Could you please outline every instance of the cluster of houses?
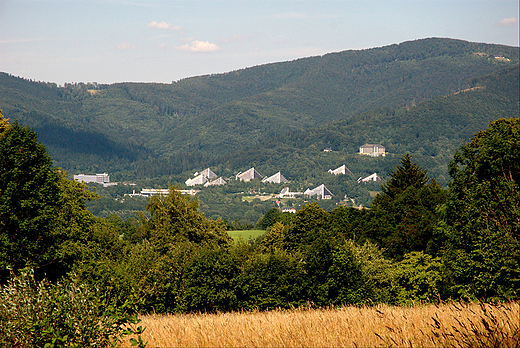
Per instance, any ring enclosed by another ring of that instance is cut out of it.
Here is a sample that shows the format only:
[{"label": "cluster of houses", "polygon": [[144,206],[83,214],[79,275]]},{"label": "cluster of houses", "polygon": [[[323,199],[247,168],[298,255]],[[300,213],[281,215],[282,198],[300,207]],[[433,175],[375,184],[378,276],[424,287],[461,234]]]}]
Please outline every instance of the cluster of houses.
[{"label": "cluster of houses", "polygon": [[[200,173],[195,173],[193,177],[185,181],[186,186],[190,187],[194,186],[203,185],[204,187],[222,185],[227,183],[225,179],[216,175],[209,167]],[[264,183],[290,183],[280,172],[264,178],[254,167],[244,172],[239,172],[235,177],[236,180],[246,182],[256,179],[260,180]],[[323,184],[313,189],[308,189],[303,192],[291,192],[287,186],[279,194],[279,198],[295,198],[303,196],[311,197],[316,196],[321,199],[331,199],[333,195]],[[87,183],[92,182],[102,184],[104,187],[118,184],[116,183],[111,183],[108,173],[88,175],[81,174],[74,176],[74,180]],[[366,155],[374,157],[385,156],[385,147],[380,144],[365,144],[359,148],[359,155]],[[168,194],[168,189],[144,189],[139,193],[134,192],[129,196],[151,196],[156,194],[160,194],[164,195]],[[328,173],[335,175],[354,175],[346,166],[345,164],[333,170],[329,168]],[[366,177],[359,177],[357,183],[375,181],[382,181],[376,172]],[[189,189],[187,190],[181,190],[181,193],[186,194],[194,195],[201,190]],[[323,151],[331,151],[329,148]]]}]

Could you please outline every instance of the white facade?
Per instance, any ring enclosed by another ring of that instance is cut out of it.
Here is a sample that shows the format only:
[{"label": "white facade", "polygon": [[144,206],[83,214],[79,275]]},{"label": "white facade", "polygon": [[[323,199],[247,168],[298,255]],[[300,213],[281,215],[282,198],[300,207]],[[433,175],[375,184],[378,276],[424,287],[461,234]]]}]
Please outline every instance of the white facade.
[{"label": "white facade", "polygon": [[169,194],[169,189],[144,189],[140,191],[140,196],[144,196],[149,197],[155,195],[161,195],[165,196]]},{"label": "white facade", "polygon": [[289,191],[289,187],[286,187],[282,189],[279,195],[279,198],[295,198],[300,196],[304,194],[301,192],[291,192]]},{"label": "white facade", "polygon": [[269,177],[267,177],[262,180],[262,182],[267,183],[289,183],[289,182],[280,172],[277,173]]},{"label": "white facade", "polygon": [[381,178],[376,174],[378,173],[374,173],[364,178],[360,177],[357,181],[358,183],[363,182],[367,182],[372,181],[377,182],[381,181]]},{"label": "white facade", "polygon": [[324,184],[323,184],[319,186],[311,190],[312,189],[307,189],[304,193],[305,196],[309,196],[309,197],[317,195],[318,197],[322,199],[331,199],[333,195],[332,194],[325,186]]},{"label": "white facade", "polygon": [[242,173],[238,173],[236,176],[236,180],[238,180],[246,182],[250,181],[254,179],[262,179],[262,175],[255,170],[254,168],[255,167],[251,168],[245,172]]},{"label": "white facade", "polygon": [[195,177],[189,179],[184,182],[188,186],[202,185],[218,177],[217,176],[214,172],[212,172],[210,168],[207,168],[207,169],[203,171],[200,173],[195,173]]},{"label": "white facade", "polygon": [[[159,195],[166,196],[169,194],[169,189],[142,189],[140,193],[137,193],[129,194],[129,196],[139,196],[150,197],[155,195]],[[196,195],[201,190],[196,190],[191,189],[187,190],[176,190],[182,194],[192,195]]]},{"label": "white facade", "polygon": [[102,173],[104,174],[87,175],[83,174],[74,175],[73,179],[76,181],[88,183],[96,183],[101,184],[106,187],[106,186],[117,185],[117,183],[110,183],[110,179],[108,174],[106,173]]},{"label": "white facade", "polygon": [[386,153],[385,151],[386,151],[384,146],[380,144],[366,144],[362,146],[361,146],[359,150],[359,154],[364,155],[368,155],[374,157],[382,156],[384,157]]},{"label": "white facade", "polygon": [[340,174],[344,175],[348,174],[352,174],[352,172],[345,166],[347,165],[343,165],[333,170],[331,169],[328,170],[329,173],[336,175],[340,175]]},{"label": "white facade", "polygon": [[226,181],[221,177],[218,178],[212,181],[208,182],[204,184],[204,187],[213,186],[217,186],[226,184]]}]

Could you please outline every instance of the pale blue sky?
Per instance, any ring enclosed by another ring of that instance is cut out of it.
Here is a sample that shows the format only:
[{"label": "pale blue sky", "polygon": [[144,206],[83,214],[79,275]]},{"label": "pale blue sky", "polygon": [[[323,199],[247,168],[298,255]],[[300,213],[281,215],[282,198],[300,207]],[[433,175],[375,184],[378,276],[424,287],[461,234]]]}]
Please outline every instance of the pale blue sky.
[{"label": "pale blue sky", "polygon": [[0,0],[0,71],[31,79],[62,84],[66,82],[89,82],[110,83],[124,81],[147,82],[169,82],[191,76],[231,71],[251,66],[351,49],[369,48],[429,37],[447,37],[472,41],[519,46],[518,0],[404,0],[352,1],[244,0]]}]

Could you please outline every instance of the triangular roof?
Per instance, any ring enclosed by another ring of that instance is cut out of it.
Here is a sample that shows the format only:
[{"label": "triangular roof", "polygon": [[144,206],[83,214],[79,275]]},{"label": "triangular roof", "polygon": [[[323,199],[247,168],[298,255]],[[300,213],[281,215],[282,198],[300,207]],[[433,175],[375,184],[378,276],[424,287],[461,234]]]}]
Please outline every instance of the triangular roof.
[{"label": "triangular roof", "polygon": [[246,182],[255,179],[262,179],[262,175],[255,170],[254,167],[246,171],[247,172],[240,173],[236,175],[236,179],[242,181]]},{"label": "triangular roof", "polygon": [[209,168],[206,169],[200,173],[210,180],[217,178],[217,175]]},{"label": "triangular roof", "polygon": [[191,186],[204,184],[211,180],[215,179],[218,176],[213,172],[212,172],[210,168],[206,169],[200,173],[195,173],[196,176],[185,181],[186,186]]},{"label": "triangular roof", "polygon": [[276,183],[289,183],[289,182],[280,172],[277,173],[269,177],[264,178],[262,181],[263,182]]},{"label": "triangular roof", "polygon": [[199,175],[193,178],[191,178],[185,181],[185,183],[187,186],[191,186],[200,185],[205,183],[209,180],[203,174],[199,174]]},{"label": "triangular roof", "polygon": [[376,174],[378,173],[374,173],[364,178],[361,177],[356,181],[360,182],[377,181],[381,181],[381,178]]},{"label": "triangular roof", "polygon": [[349,174],[354,174],[345,166],[347,165],[343,165],[333,170],[329,169],[329,171],[328,172],[335,175],[344,174],[342,175]]},{"label": "triangular roof", "polygon": [[209,186],[213,186],[222,185],[226,184],[226,181],[221,177],[218,178],[210,182],[208,182],[205,184],[204,185],[205,187]]},{"label": "triangular roof", "polygon": [[323,184],[319,186],[311,190],[312,189],[307,189],[304,193],[304,195],[311,196],[317,195],[321,196],[322,199],[330,198],[334,195],[324,186],[326,185]]}]

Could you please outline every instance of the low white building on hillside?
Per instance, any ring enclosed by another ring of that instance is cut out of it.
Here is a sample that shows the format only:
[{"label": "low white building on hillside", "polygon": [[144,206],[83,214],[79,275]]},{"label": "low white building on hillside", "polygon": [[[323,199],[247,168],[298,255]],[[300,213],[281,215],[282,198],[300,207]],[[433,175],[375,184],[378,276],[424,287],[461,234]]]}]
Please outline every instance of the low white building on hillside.
[{"label": "low white building on hillside", "polygon": [[295,198],[303,195],[303,193],[301,192],[290,192],[289,187],[286,187],[282,189],[279,195],[279,198]]},{"label": "low white building on hillside", "polygon": [[295,214],[297,212],[295,208],[293,207],[283,207],[282,209],[282,213],[293,213]]},{"label": "low white building on hillside", "polygon": [[[130,196],[137,196],[150,197],[156,195],[167,196],[169,193],[169,189],[157,189],[153,188],[151,189],[143,189],[139,192],[141,193],[136,193],[128,194]],[[201,190],[188,189],[190,190],[176,190],[182,194],[189,195],[196,195]]]},{"label": "low white building on hillside", "polygon": [[101,184],[105,187],[114,185],[118,185],[115,182],[111,183],[110,180],[109,175],[106,173],[102,174],[87,175],[83,174],[74,175],[73,178],[76,181],[87,183],[96,183]]}]

